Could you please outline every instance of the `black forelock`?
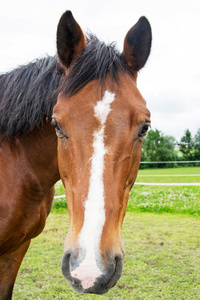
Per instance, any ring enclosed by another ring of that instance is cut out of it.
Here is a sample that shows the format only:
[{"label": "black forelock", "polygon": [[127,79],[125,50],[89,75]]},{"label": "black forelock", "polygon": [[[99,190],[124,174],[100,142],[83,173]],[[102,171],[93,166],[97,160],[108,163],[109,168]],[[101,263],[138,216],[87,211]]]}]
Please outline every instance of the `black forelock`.
[{"label": "black forelock", "polygon": [[107,45],[103,42],[99,41],[96,36],[89,34],[86,37],[86,46],[84,50],[80,53],[77,56],[74,60],[71,65],[68,73],[60,86],[59,90],[63,95],[67,94],[69,97],[77,93],[81,89],[89,82],[94,79],[98,79],[102,89],[104,89],[104,87],[106,76],[109,72],[111,82],[119,83],[119,73],[125,72],[130,74],[131,72],[122,55],[116,48],[114,43]]},{"label": "black forelock", "polygon": [[34,128],[43,124],[44,119],[50,117],[52,113],[52,111],[57,99],[57,91],[61,77],[61,73],[57,71],[57,62],[55,57],[46,57],[27,64],[29,65],[22,66],[8,73],[0,75],[0,133],[6,138],[12,139],[12,138],[31,132]]}]

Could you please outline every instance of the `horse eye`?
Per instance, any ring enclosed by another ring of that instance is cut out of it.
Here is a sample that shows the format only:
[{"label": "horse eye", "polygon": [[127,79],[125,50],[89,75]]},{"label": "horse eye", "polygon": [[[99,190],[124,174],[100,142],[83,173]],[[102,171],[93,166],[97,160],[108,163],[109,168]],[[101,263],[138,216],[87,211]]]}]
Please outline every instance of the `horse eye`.
[{"label": "horse eye", "polygon": [[57,122],[54,118],[53,120],[52,118],[51,125],[55,127],[55,130],[58,137],[64,137],[64,135]]},{"label": "horse eye", "polygon": [[144,124],[139,133],[138,136],[141,138],[145,137],[147,133],[150,126],[150,125],[151,124],[148,123]]},{"label": "horse eye", "polygon": [[149,127],[146,123],[142,129],[142,134],[146,134],[148,130]]}]

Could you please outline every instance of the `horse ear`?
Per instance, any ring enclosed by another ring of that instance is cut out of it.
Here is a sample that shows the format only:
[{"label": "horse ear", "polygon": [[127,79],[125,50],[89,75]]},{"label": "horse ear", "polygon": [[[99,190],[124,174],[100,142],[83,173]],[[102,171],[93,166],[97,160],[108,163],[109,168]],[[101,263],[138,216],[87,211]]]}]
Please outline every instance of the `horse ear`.
[{"label": "horse ear", "polygon": [[81,28],[74,18],[71,12],[72,11],[66,11],[62,16],[59,22],[57,29],[57,48],[58,56],[61,62],[64,66],[68,68],[73,60],[77,54],[85,48],[85,44],[86,44],[84,35]]},{"label": "horse ear", "polygon": [[141,17],[138,21],[128,32],[125,38],[124,43],[123,55],[127,63],[134,73],[134,71],[139,71],[145,64],[147,60],[150,53],[152,37],[151,28],[149,21],[144,17]]}]

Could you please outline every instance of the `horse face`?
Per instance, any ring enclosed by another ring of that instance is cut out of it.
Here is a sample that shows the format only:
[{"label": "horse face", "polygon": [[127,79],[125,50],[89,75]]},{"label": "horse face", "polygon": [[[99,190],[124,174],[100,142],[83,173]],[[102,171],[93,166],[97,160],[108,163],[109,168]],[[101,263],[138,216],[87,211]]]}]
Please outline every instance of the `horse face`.
[{"label": "horse face", "polygon": [[[99,86],[97,79],[91,81],[75,94],[69,96],[64,93],[59,95],[56,106],[54,107],[53,120],[58,137],[58,160],[60,173],[66,192],[67,203],[70,217],[70,226],[64,249],[62,264],[62,272],[77,292],[103,294],[115,285],[121,274],[122,270],[124,251],[121,237],[122,223],[124,218],[130,190],[136,178],[140,162],[142,143],[150,123],[150,114],[143,99],[136,86],[136,71],[131,74],[120,73],[118,83],[111,82],[109,71],[104,79],[104,87]],[[67,55],[62,61],[67,66]],[[77,39],[83,45],[82,37]],[[80,27],[78,27],[79,34],[81,35]],[[125,59],[129,65],[128,58]],[[127,46],[125,52],[128,53]]]},{"label": "horse face", "polygon": [[58,145],[58,159],[60,172],[66,191],[66,195],[70,218],[70,227],[64,250],[62,268],[64,274],[78,291],[94,291],[102,294],[115,284],[122,271],[123,251],[121,236],[121,229],[130,190],[135,180],[139,166],[141,153],[143,134],[150,121],[150,115],[141,96],[138,91],[135,84],[130,78],[126,78],[116,92],[107,91],[101,96],[96,94],[96,82],[91,83],[84,89],[73,97],[60,97],[54,110],[54,117],[57,123]]}]

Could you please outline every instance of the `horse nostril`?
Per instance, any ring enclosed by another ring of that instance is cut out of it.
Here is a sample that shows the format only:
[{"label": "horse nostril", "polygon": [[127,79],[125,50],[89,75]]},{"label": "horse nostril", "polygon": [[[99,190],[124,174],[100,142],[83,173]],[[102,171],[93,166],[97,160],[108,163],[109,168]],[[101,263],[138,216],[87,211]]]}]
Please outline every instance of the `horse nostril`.
[{"label": "horse nostril", "polygon": [[115,262],[116,266],[117,266],[123,262],[123,260],[121,256],[116,256],[115,258]]},{"label": "horse nostril", "polygon": [[116,264],[116,268],[115,273],[120,275],[118,276],[121,276],[121,274],[123,266],[123,258],[120,256],[116,256],[115,259]]},{"label": "horse nostril", "polygon": [[62,271],[63,275],[67,278],[69,278],[70,274],[70,266],[69,268],[70,256],[71,256],[69,252],[67,254],[66,252],[63,256],[62,261]]},{"label": "horse nostril", "polygon": [[121,276],[122,271],[123,267],[123,260],[122,256],[117,256],[113,259],[115,260],[115,268],[113,274],[113,275],[110,279],[107,285],[107,286],[109,289],[115,286],[115,285]]}]

